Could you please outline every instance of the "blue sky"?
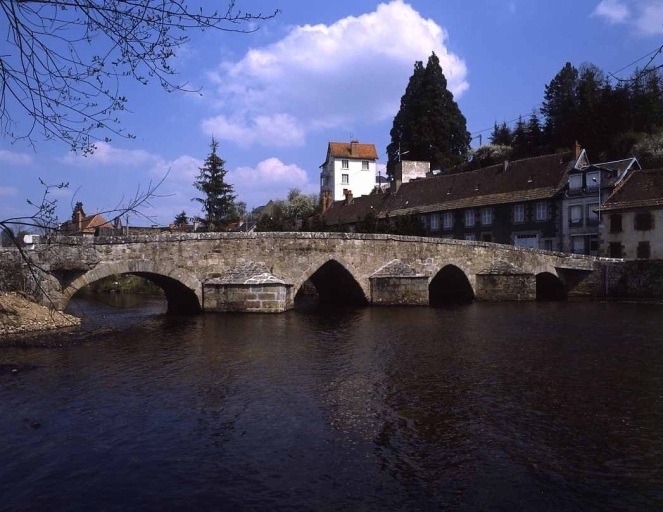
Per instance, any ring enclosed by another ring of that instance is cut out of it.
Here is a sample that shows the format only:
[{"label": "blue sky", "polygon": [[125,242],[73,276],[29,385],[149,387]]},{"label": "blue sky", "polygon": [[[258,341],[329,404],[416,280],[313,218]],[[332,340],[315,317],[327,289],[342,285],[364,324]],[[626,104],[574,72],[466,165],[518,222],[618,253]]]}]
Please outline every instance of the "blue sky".
[{"label": "blue sky", "polygon": [[[201,88],[200,94],[166,93],[155,82],[145,86],[126,80],[122,85],[131,113],[122,116],[123,128],[137,136],[134,140],[116,137],[109,143],[100,143],[92,156],[73,155],[63,143],[37,140],[35,147],[0,138],[0,220],[32,213],[26,199],[38,200],[42,194],[39,178],[48,183],[70,182],[69,189],[57,191],[59,220],[70,218],[73,203],[82,201],[87,213],[112,209],[148,186],[166,176],[150,206],[142,211],[150,218],[131,217],[130,224],[168,224],[182,209],[191,215],[200,213],[198,204],[190,200],[198,195],[192,184],[208,152],[211,135],[220,140],[219,154],[226,162],[227,180],[250,209],[286,195],[290,187],[317,194],[320,165],[324,160],[328,141],[349,141],[352,136],[362,142],[376,144],[382,165],[392,123],[416,59],[424,61],[435,50],[477,146],[480,132],[485,144],[494,122],[510,121],[539,107],[546,85],[568,60],[576,66],[589,61],[606,71],[627,77],[635,68],[625,67],[663,45],[663,0],[420,0],[311,2],[307,0],[238,0],[240,9],[251,12],[282,10],[275,19],[261,23],[258,31],[247,35],[208,31],[191,35],[191,41],[179,51],[175,64],[180,80]],[[654,62],[663,65],[663,55]]]}]

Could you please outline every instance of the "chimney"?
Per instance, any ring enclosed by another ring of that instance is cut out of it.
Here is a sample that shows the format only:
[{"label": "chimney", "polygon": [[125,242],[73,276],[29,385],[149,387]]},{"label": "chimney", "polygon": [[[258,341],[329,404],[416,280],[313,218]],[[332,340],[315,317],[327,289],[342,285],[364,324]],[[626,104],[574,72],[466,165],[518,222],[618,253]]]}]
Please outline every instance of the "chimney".
[{"label": "chimney", "polygon": [[79,209],[77,209],[74,213],[74,220],[76,227],[77,231],[82,232],[82,228],[83,212]]},{"label": "chimney", "polygon": [[343,191],[345,198],[345,204],[348,205],[352,203],[353,195],[352,191],[349,189],[344,189]]},{"label": "chimney", "polygon": [[575,159],[577,160],[579,157],[582,150],[582,148],[578,141],[576,139],[574,149]]},{"label": "chimney", "polygon": [[358,154],[358,144],[359,144],[358,140],[352,140],[351,143],[351,156],[354,156]]},{"label": "chimney", "polygon": [[403,162],[397,162],[394,169],[394,174],[392,178],[390,185],[390,193],[397,193],[403,181]]}]

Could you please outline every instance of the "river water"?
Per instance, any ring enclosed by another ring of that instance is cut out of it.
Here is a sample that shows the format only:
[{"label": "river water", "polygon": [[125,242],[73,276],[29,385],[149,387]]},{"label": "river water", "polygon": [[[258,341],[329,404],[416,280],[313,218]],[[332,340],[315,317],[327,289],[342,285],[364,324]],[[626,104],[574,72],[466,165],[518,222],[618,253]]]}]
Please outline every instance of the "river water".
[{"label": "river water", "polygon": [[40,335],[49,348],[2,348],[0,354],[0,448],[0,510],[285,510],[289,511],[392,510],[663,510],[663,306],[655,304],[578,302],[552,303],[477,303],[449,308],[369,308],[351,311],[291,312],[280,315],[211,314],[180,318],[163,316],[164,304],[149,302],[126,309],[78,300],[71,310],[86,315],[84,332]]}]

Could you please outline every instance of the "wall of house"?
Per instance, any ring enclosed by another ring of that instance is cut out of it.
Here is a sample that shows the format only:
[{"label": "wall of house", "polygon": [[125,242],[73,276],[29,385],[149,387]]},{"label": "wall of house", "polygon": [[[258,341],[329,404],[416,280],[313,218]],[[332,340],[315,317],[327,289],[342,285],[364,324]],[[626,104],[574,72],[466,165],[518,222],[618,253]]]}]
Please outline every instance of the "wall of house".
[{"label": "wall of house", "polygon": [[[346,159],[331,159],[328,165],[331,170],[332,177],[331,192],[334,201],[344,200],[343,190],[347,189],[351,190],[354,197],[357,197],[370,194],[375,187],[377,170],[375,161],[370,160]],[[362,161],[368,161],[368,169],[362,169]],[[343,169],[343,160],[348,160],[348,169]],[[343,183],[343,175],[347,175],[348,179],[347,183]]]},{"label": "wall of house", "polygon": [[[601,256],[610,256],[609,248],[611,243],[620,243],[622,248],[622,258],[629,259],[638,259],[638,244],[642,242],[649,242],[650,252],[649,259],[663,259],[663,209],[643,209],[641,210],[625,211],[620,213],[622,217],[622,231],[615,233],[611,232],[611,216],[616,214],[611,213],[605,214],[603,219],[603,226],[601,240]],[[635,230],[635,217],[638,212],[648,212],[652,213],[652,222],[651,229],[647,230]]]},{"label": "wall of house", "polygon": [[[444,212],[437,212],[438,218],[438,228],[434,229],[430,218],[432,214],[424,215],[428,235],[463,240],[472,235],[476,241],[485,241],[511,245],[515,244],[517,235],[536,236],[537,248],[555,250],[560,250],[559,231],[559,206],[557,202],[548,201],[548,220],[536,221],[536,202],[516,203],[523,204],[525,213],[523,222],[514,223],[514,204],[501,204],[485,207],[493,210],[493,222],[487,225],[483,223],[482,213],[483,207],[474,208],[475,222],[473,226],[466,226],[465,219],[466,209],[453,210],[453,225],[451,229],[444,229],[443,218]],[[546,244],[547,239],[550,243]]]}]

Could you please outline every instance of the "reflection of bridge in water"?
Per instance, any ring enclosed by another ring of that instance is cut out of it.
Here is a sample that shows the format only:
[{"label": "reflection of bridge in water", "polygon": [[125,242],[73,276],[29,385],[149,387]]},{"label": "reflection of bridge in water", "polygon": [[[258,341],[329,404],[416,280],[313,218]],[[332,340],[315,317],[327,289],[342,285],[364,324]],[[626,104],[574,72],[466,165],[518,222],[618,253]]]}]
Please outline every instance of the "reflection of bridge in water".
[{"label": "reflection of bridge in water", "polygon": [[37,244],[27,254],[44,270],[43,283],[51,301],[61,310],[78,290],[110,275],[133,274],[154,282],[164,290],[171,312],[218,311],[278,312],[293,308],[297,296],[309,281],[314,285],[320,301],[354,305],[432,305],[447,300],[516,300],[561,299],[570,294],[592,294],[600,288],[600,263],[596,258],[520,248],[489,243],[414,237],[326,233],[205,233],[123,237],[59,237]]}]

